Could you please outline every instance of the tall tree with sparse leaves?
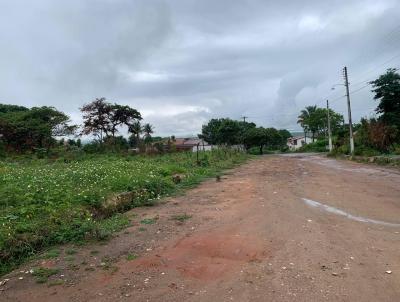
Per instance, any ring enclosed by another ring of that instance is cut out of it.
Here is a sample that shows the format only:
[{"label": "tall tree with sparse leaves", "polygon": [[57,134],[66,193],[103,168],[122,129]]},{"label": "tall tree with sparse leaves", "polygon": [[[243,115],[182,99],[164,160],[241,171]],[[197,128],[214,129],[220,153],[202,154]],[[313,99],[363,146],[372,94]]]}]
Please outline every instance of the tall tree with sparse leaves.
[{"label": "tall tree with sparse leaves", "polygon": [[85,105],[80,109],[83,114],[83,128],[81,134],[86,135],[92,134],[96,136],[100,142],[103,142],[104,138],[109,137],[115,137],[115,135],[118,131],[118,127],[125,125],[129,128],[136,122],[142,119],[141,115],[137,110],[127,106],[123,106],[115,103],[113,104],[107,102],[105,98],[96,98],[95,100]]}]

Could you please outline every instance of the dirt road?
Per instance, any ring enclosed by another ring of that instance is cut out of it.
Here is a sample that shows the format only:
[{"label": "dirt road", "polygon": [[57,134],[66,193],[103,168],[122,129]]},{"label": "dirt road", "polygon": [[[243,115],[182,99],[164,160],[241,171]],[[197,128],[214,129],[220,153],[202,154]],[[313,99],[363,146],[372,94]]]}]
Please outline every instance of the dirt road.
[{"label": "dirt road", "polygon": [[[155,207],[138,209],[128,213],[133,225],[105,245],[87,246],[79,249],[72,260],[64,254],[54,260],[44,260],[28,265],[7,277],[11,280],[4,284],[0,293],[0,301],[244,301],[400,301],[400,171],[330,159],[313,155],[267,156],[258,158],[231,171],[219,182],[211,179],[182,196],[167,199],[165,203]],[[27,271],[34,265],[62,268],[59,273],[51,277],[47,284],[37,284]]]}]

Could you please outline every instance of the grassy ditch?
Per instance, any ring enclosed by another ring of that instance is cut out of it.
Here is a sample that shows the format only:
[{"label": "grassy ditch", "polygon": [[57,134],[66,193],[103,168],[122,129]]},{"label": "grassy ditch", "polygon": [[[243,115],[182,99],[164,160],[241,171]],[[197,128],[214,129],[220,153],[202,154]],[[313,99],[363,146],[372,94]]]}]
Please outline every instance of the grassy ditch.
[{"label": "grassy ditch", "polygon": [[328,157],[333,157],[333,158],[350,160],[355,161],[361,163],[373,164],[382,166],[399,167],[400,167],[400,156],[398,155],[386,155],[370,156],[366,156],[354,155],[354,156],[343,154],[333,152],[328,154]]},{"label": "grassy ditch", "polygon": [[[106,239],[114,232],[120,230],[129,224],[128,218],[124,215],[119,214],[134,207],[155,204],[161,197],[178,192],[182,189],[195,185],[205,178],[217,175],[221,171],[242,162],[247,158],[246,154],[227,150],[216,150],[202,153],[197,164],[195,153],[178,153],[149,157],[141,156],[97,155],[70,162],[51,162],[44,160],[0,161],[0,275],[4,274],[30,257],[50,246],[70,242],[81,243],[88,240],[99,240]],[[174,181],[179,174],[179,181]]]}]

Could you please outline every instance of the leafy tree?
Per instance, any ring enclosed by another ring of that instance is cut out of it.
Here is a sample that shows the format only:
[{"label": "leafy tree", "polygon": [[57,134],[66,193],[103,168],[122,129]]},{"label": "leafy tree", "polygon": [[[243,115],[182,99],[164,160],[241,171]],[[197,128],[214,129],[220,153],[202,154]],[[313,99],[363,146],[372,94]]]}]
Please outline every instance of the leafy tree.
[{"label": "leafy tree", "polygon": [[265,129],[261,127],[256,127],[258,128],[251,128],[246,131],[243,139],[246,150],[248,150],[252,147],[255,146],[259,147],[260,153],[261,155],[263,152],[263,148],[264,146],[267,142],[267,134]]},{"label": "leafy tree", "polygon": [[274,128],[266,128],[265,131],[265,145],[268,145],[266,146],[273,149],[277,149],[281,147],[282,139],[282,138],[278,130]]},{"label": "leafy tree", "polygon": [[68,139],[68,145],[71,146],[75,146],[76,145],[76,141],[73,139]]},{"label": "leafy tree", "polygon": [[211,119],[207,124],[202,126],[202,133],[198,137],[203,139],[210,144],[215,145],[220,144],[220,138],[219,129],[224,119]]},{"label": "leafy tree", "polygon": [[198,137],[203,139],[207,142],[214,145],[229,145],[242,144],[245,133],[248,130],[257,126],[253,123],[251,123],[233,120],[228,118],[222,118],[218,119],[211,119],[207,124],[202,126],[202,132]]},{"label": "leafy tree", "polygon": [[109,136],[104,139],[104,146],[106,146],[106,149],[110,151],[110,150],[116,152],[128,149],[129,145],[127,139],[122,136]]},{"label": "leafy tree", "polygon": [[251,122],[248,122],[238,121],[239,129],[240,129],[238,135],[237,133],[238,138],[237,139],[237,143],[242,144],[244,144],[244,141],[245,133],[249,130],[253,128],[256,128],[256,124]]},{"label": "leafy tree", "polygon": [[379,120],[380,120],[389,126],[394,126],[400,131],[400,75],[397,70],[392,68],[393,69],[388,69],[386,73],[382,75],[377,79],[371,82],[373,89],[372,91],[375,93],[374,99],[380,102],[379,103],[375,111],[380,114]]},{"label": "leafy tree", "polygon": [[0,114],[8,113],[13,112],[25,111],[29,111],[29,109],[25,107],[21,106],[6,104],[0,104]]},{"label": "leafy tree", "polygon": [[[253,127],[255,128],[250,128],[246,131],[243,139],[246,150],[252,147],[259,147],[260,154],[263,154],[263,148],[266,147],[272,149],[283,148],[281,147],[286,146],[286,136],[291,134],[287,130],[283,131],[283,130],[278,131],[277,129],[273,128]],[[285,136],[281,135],[282,132]]]},{"label": "leafy tree", "polygon": [[278,130],[278,132],[280,136],[279,147],[282,148],[286,146],[287,146],[287,142],[288,138],[292,137],[292,135],[289,131],[285,129],[280,129],[282,130]]},{"label": "leafy tree", "polygon": [[124,106],[107,102],[105,98],[97,98],[90,103],[86,104],[80,109],[83,114],[83,129],[81,134],[87,135],[92,134],[98,137],[98,141],[102,142],[104,138],[110,136],[115,137],[115,135],[118,131],[117,127],[124,125],[129,127],[136,122],[142,119],[140,113],[135,109],[128,106]]},{"label": "leafy tree", "polygon": [[97,98],[90,103],[86,104],[80,109],[83,114],[83,125],[82,134],[87,135],[92,134],[98,137],[99,142],[102,142],[104,136],[107,136],[110,131],[110,124],[109,119],[111,108],[111,104],[107,102],[105,98]]},{"label": "leafy tree", "polygon": [[202,126],[202,133],[198,136],[211,144],[226,145],[243,144],[247,150],[250,148],[255,146],[260,147],[260,154],[264,146],[268,146],[270,148],[281,148],[286,146],[287,138],[292,136],[287,130],[278,130],[274,128],[268,128],[256,127],[256,124],[241,121],[237,121],[227,118],[223,118],[219,119],[212,119],[207,124]]},{"label": "leafy tree", "polygon": [[[331,109],[329,109],[330,122],[331,126],[331,130],[334,135],[341,127],[342,127],[344,122],[344,118],[342,114],[336,112]],[[327,118],[324,119],[324,130],[327,134],[328,131]],[[323,108],[324,113],[325,117],[327,117],[327,109],[325,108]]]},{"label": "leafy tree", "polygon": [[111,105],[110,118],[109,116],[111,126],[110,127],[110,131],[112,136],[114,137],[116,132],[118,132],[117,127],[124,125],[128,126],[128,127],[139,120],[142,120],[141,115],[137,110],[125,105],[125,106],[120,105],[116,104],[112,104],[114,105]]},{"label": "leafy tree", "polygon": [[223,119],[218,130],[217,136],[220,144],[233,145],[240,143],[241,139],[240,138],[240,134],[242,129],[239,122],[229,119]]},{"label": "leafy tree", "polygon": [[[327,114],[328,112],[326,108],[319,108],[316,106],[308,106],[302,110],[300,115],[298,117],[298,123],[303,127],[305,136],[306,136],[306,132],[311,132],[313,141],[317,137],[321,135],[327,135]],[[331,125],[331,128],[333,133],[340,128],[341,123],[343,123],[343,116],[335,112],[331,109],[329,109]]]},{"label": "leafy tree", "polygon": [[2,139],[8,148],[17,151],[33,150],[36,148],[45,148],[48,150],[52,145],[56,143],[54,137],[70,135],[74,133],[76,129],[76,125],[70,125],[70,121],[68,116],[52,107],[34,107],[30,109],[23,107],[12,105],[8,105],[0,104],[0,134],[2,134]]}]

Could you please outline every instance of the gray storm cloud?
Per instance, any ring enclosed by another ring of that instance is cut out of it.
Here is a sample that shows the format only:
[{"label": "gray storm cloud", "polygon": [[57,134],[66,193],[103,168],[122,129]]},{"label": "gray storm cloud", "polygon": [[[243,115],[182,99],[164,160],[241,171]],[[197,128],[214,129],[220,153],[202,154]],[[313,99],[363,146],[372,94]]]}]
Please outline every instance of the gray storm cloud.
[{"label": "gray storm cloud", "polygon": [[[400,2],[393,0],[372,1],[362,0],[336,1],[279,1],[145,0],[54,1],[2,0],[0,6],[0,102],[31,106],[52,105],[70,114],[76,123],[80,121],[79,107],[96,97],[105,97],[112,101],[130,105],[142,111],[147,121],[154,123],[158,135],[183,135],[199,133],[202,123],[213,117],[239,118],[243,115],[249,116],[249,120],[262,125],[298,129],[296,114],[305,106],[323,103],[326,98],[333,99],[332,108],[345,113],[345,100],[337,98],[344,94],[341,88],[331,92],[331,86],[342,81],[341,68],[347,64],[350,73],[351,89],[355,91],[389,67],[400,67]],[[365,88],[352,95],[355,120],[372,112],[375,105],[369,89]]]}]

